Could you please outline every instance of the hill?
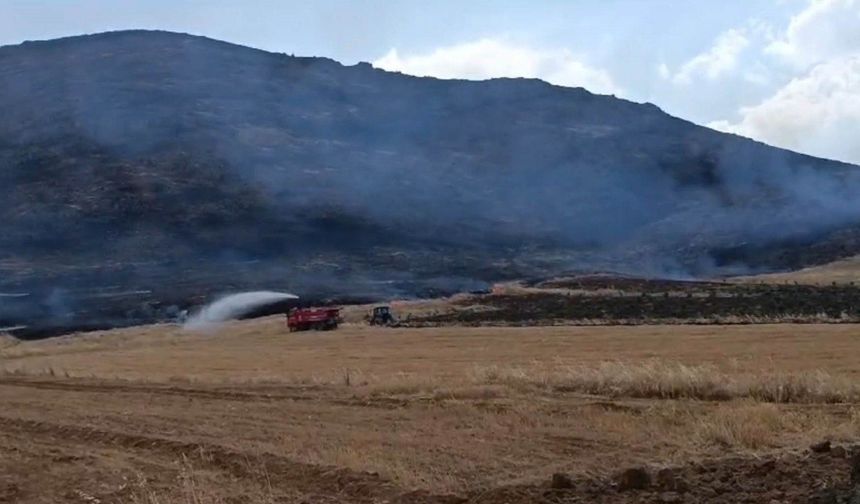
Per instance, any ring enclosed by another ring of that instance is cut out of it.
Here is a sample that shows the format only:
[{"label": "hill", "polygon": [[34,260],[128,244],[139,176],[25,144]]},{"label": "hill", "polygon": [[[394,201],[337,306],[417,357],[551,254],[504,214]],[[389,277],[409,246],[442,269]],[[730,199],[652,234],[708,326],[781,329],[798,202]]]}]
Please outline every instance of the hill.
[{"label": "hill", "polygon": [[480,82],[412,77],[378,70],[365,63],[347,67],[331,60],[275,54],[199,37],[166,32],[126,31],[0,47],[0,223],[0,326],[33,323],[114,325],[164,317],[210,293],[250,288],[286,289],[317,300],[334,296],[368,298],[476,289],[490,281],[574,270],[600,269],[663,276],[697,276],[804,267],[860,252],[858,167],[798,154],[704,128],[663,113],[659,108],[528,79],[498,79]]}]

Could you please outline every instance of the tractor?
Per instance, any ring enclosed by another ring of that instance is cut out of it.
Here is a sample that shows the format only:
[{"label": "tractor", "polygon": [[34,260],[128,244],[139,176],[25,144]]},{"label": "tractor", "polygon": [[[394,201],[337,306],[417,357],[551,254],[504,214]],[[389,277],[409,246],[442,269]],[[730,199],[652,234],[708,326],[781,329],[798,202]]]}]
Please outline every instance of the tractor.
[{"label": "tractor", "polygon": [[372,310],[368,317],[369,319],[369,324],[373,326],[379,325],[380,326],[396,326],[397,322],[392,313],[389,306],[375,306]]}]

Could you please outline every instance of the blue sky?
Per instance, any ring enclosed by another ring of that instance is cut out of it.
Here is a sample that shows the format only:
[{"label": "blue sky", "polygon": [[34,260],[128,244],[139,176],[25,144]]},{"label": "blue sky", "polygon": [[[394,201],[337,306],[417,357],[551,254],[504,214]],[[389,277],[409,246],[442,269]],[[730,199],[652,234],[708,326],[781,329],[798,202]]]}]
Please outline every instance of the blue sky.
[{"label": "blue sky", "polygon": [[0,44],[15,44],[21,41],[128,28],[154,28],[193,33],[277,52],[327,56],[346,63],[369,60],[379,67],[412,74],[481,79],[498,76],[535,76],[560,85],[577,86],[634,100],[654,102],[673,115],[803,152],[860,163],[860,29],[860,0],[748,0],[744,1],[662,0],[405,1],[273,1],[153,0],[145,1],[91,0],[0,0]]}]

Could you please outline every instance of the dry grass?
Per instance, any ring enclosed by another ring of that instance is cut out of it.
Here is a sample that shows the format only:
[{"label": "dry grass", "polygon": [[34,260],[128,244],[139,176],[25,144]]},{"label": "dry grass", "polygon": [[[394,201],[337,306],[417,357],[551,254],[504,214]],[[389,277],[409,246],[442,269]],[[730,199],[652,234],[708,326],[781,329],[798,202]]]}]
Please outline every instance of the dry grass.
[{"label": "dry grass", "polygon": [[0,349],[4,349],[18,345],[20,341],[9,335],[4,333],[0,333]]},{"label": "dry grass", "polygon": [[455,327],[412,329],[375,329],[352,325],[330,333],[286,333],[282,318],[276,317],[256,321],[227,324],[216,333],[189,333],[174,325],[150,326],[25,343],[0,349],[0,367],[10,371],[21,369],[36,371],[51,368],[71,376],[154,381],[178,380],[227,383],[282,382],[340,382],[345,368],[378,379],[399,376],[432,376],[434,380],[459,377],[476,366],[527,367],[536,362],[558,367],[568,365],[598,365],[604,361],[641,362],[656,358],[692,366],[710,364],[726,372],[788,371],[793,372],[826,370],[833,375],[860,375],[860,347],[857,343],[857,326],[848,325],[675,326],[561,327],[522,328],[518,327],[469,328]]},{"label": "dry grass", "polygon": [[[132,487],[135,502],[153,504],[172,502],[218,504],[238,495],[254,495],[254,502],[301,501],[304,497],[281,488],[268,489],[264,472],[249,470],[247,481],[223,473],[223,467],[192,459],[188,468],[171,453],[161,453],[145,441],[121,452],[104,453],[115,441],[111,434],[106,445],[66,441],[66,432],[44,441],[45,453],[22,442],[42,439],[43,433],[3,433],[3,417],[79,428],[90,440],[92,430],[141,436],[147,439],[218,446],[252,460],[269,455],[303,464],[373,472],[405,489],[422,488],[441,493],[521,482],[541,481],[553,472],[605,475],[624,465],[677,463],[698,458],[801,448],[821,439],[854,440],[860,435],[860,417],[854,407],[860,396],[860,351],[854,326],[610,327],[375,329],[351,326],[329,333],[286,333],[279,318],[229,324],[218,334],[189,334],[171,326],[154,326],[0,348],[0,403],[0,467],[23,489],[34,475],[60,482],[93,480],[95,471],[105,476],[142,473],[144,484]],[[88,474],[63,476],[77,465],[26,465],[58,456],[48,450],[85,451]],[[112,503],[94,486],[81,490]]]},{"label": "dry grass", "polygon": [[723,372],[713,365],[686,365],[682,363],[650,360],[638,363],[606,362],[593,366],[582,365],[557,367],[536,366],[513,368],[502,368],[495,366],[476,368],[473,375],[476,381],[489,384],[505,384],[516,388],[535,387],[562,392],[576,392],[613,397],[650,398],[657,399],[689,399],[722,401],[731,399],[748,398],[758,401],[780,403],[846,403],[860,401],[860,383],[845,377],[835,377],[822,370],[798,372]]},{"label": "dry grass", "polygon": [[704,444],[714,444],[728,449],[739,447],[753,450],[777,446],[780,434],[793,424],[793,420],[803,422],[803,418],[798,419],[785,414],[773,405],[764,405],[748,402],[717,408],[706,417],[699,419],[695,431],[695,439]]},{"label": "dry grass", "polygon": [[733,281],[763,283],[794,283],[816,285],[845,284],[860,283],[860,256],[855,256],[823,265],[805,268],[796,271],[748,276],[732,279]]},{"label": "dry grass", "polygon": [[[199,460],[194,460],[183,454],[176,463],[175,485],[165,488],[157,488],[143,473],[137,473],[135,479],[130,485],[127,501],[133,504],[228,504],[237,500],[224,495],[219,486],[219,474],[201,469]],[[252,502],[256,504],[273,504],[279,501],[272,487],[270,476],[263,465],[254,466],[249,459],[247,463],[254,479],[258,480],[261,484],[249,492],[243,494],[240,499],[243,502]]]}]

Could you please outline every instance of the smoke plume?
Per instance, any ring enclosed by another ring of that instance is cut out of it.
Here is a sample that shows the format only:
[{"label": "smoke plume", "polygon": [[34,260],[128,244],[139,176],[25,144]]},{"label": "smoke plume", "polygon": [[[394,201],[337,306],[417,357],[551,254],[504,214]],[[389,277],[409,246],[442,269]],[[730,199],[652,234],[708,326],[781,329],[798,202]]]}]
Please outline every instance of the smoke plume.
[{"label": "smoke plume", "polygon": [[[171,319],[194,300],[216,293],[267,290],[283,284],[313,303],[433,295],[479,289],[500,280],[543,277],[571,271],[604,271],[685,278],[798,268],[860,253],[860,168],[807,156],[704,128],[671,116],[654,106],[526,79],[498,79],[481,82],[419,78],[381,71],[366,63],[348,67],[324,58],[291,57],[176,33],[128,31],[0,47],[0,123],[0,292],[34,292],[30,298],[1,298],[1,325],[110,326]],[[206,308],[193,324],[238,316],[233,307],[267,299],[253,296]]]}]

